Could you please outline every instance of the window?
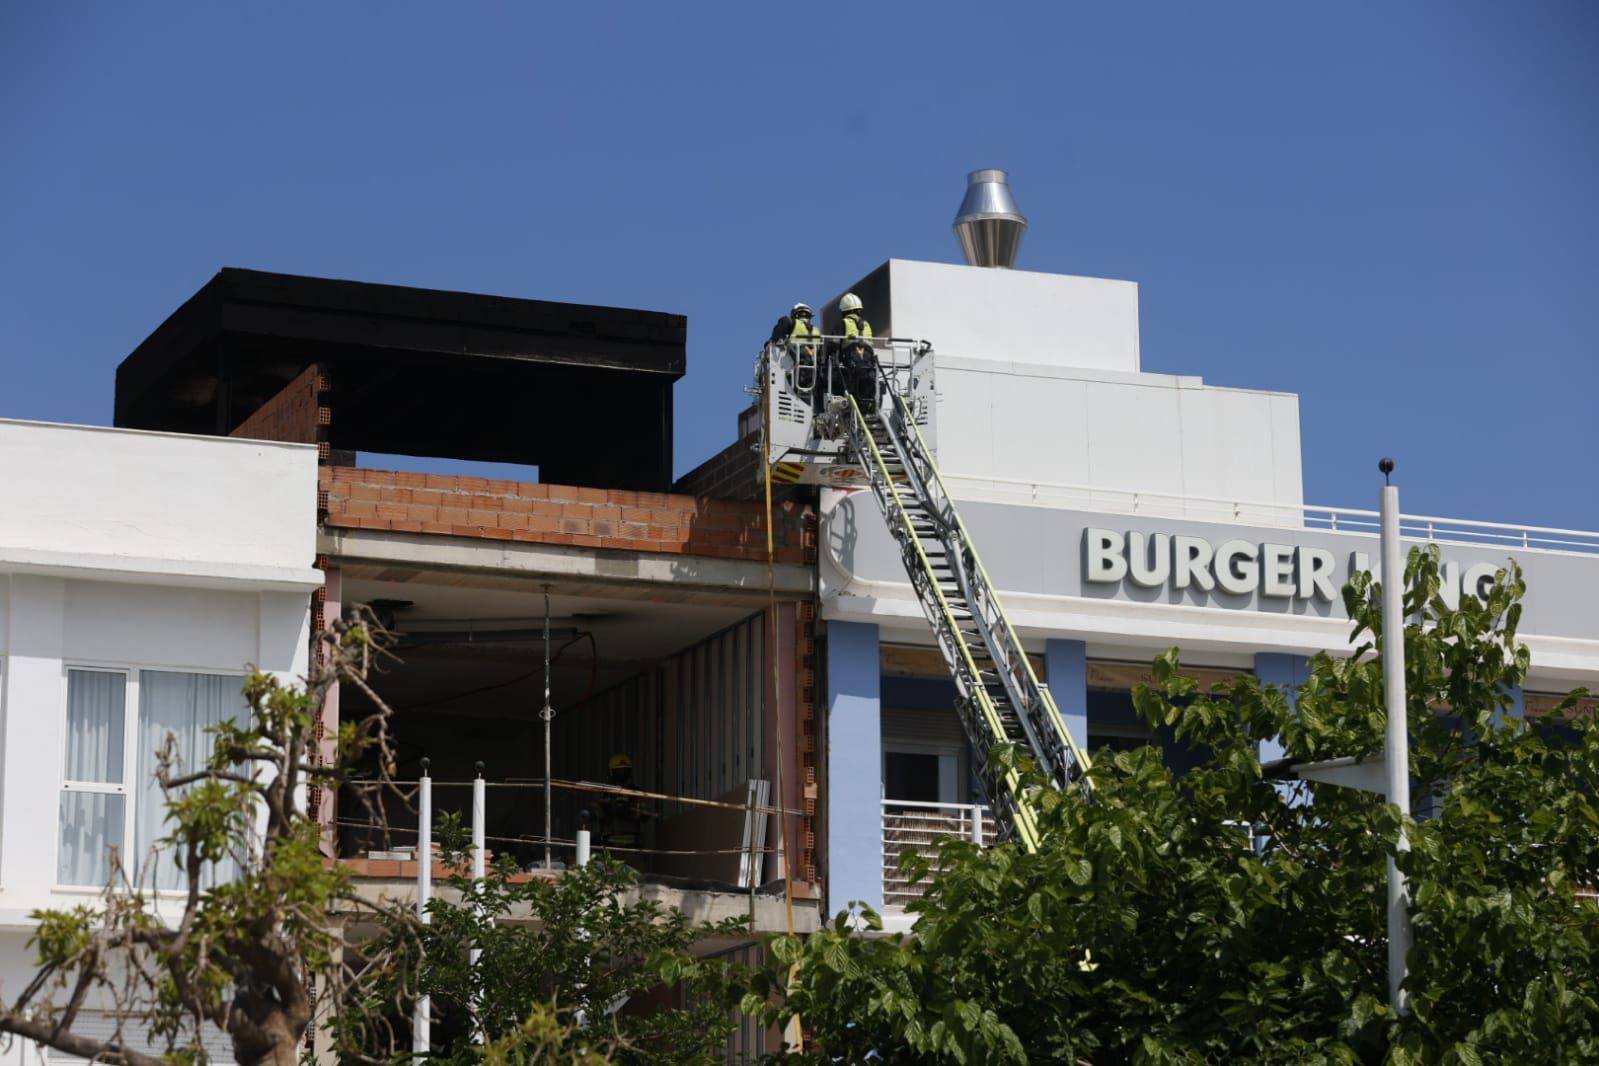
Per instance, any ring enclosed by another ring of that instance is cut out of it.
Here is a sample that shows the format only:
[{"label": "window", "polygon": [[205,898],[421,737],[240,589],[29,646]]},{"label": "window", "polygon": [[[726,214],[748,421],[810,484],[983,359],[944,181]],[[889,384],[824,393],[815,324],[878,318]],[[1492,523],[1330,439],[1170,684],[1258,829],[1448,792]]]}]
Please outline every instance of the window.
[{"label": "window", "polygon": [[888,751],[884,755],[884,799],[931,803],[954,802],[956,757],[952,755],[942,755],[925,753]]},{"label": "window", "polygon": [[63,884],[104,885],[110,875],[109,849],[123,847],[125,825],[124,744],[125,734],[126,674],[76,669],[68,672],[67,736],[60,813],[60,844],[58,856],[58,881]]},{"label": "window", "polygon": [[[158,752],[169,732],[175,739],[177,756],[186,770],[200,769],[208,761],[214,740],[209,728],[226,721],[243,721],[247,715],[240,677],[150,670],[131,672],[76,668],[68,670],[67,730],[61,798],[57,882],[64,885],[103,886],[110,875],[110,850],[116,847],[133,875],[141,873],[166,831],[164,798],[155,776]],[[156,853],[148,873],[154,888],[182,888],[183,876],[172,855]],[[229,877],[228,869],[213,870],[212,880]]]},{"label": "window", "polygon": [[912,803],[960,803],[972,798],[970,785],[963,773],[968,746],[959,718],[947,705],[930,709],[911,709],[903,707],[884,707],[881,718],[883,799]]}]

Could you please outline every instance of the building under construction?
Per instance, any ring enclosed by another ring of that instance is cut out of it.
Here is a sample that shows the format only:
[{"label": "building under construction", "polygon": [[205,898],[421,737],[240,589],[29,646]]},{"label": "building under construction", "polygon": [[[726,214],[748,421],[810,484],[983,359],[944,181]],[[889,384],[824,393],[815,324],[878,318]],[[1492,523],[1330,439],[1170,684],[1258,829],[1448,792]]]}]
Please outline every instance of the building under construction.
[{"label": "building under construction", "polygon": [[[1130,695],[1155,655],[1174,644],[1205,682],[1248,672],[1284,684],[1303,678],[1309,654],[1345,648],[1349,629],[1337,588],[1378,556],[1372,511],[1306,505],[1302,493],[1297,396],[1142,371],[1136,283],[1014,269],[1025,225],[1000,171],[975,171],[956,221],[965,264],[889,260],[863,278],[816,278],[821,337],[760,343],[754,407],[727,412],[728,448],[672,481],[673,384],[685,373],[687,321],[667,314],[223,269],[117,368],[118,427],[315,446],[315,569],[309,627],[364,603],[397,635],[399,661],[376,686],[395,712],[401,779],[431,778],[435,808],[469,813],[473,780],[486,780],[486,847],[532,869],[569,863],[578,829],[597,823],[613,755],[626,754],[641,813],[635,838],[614,850],[643,872],[652,893],[700,914],[751,914],[750,940],[718,949],[741,953],[791,920],[802,934],[852,899],[869,902],[900,926],[911,889],[896,879],[896,856],[950,835],[1032,842],[1032,819],[990,757],[998,744],[1019,744],[1064,787],[1076,781],[1095,750],[1157,742],[1176,766],[1195,756],[1136,718]],[[1570,687],[1599,682],[1599,646],[1590,600],[1599,583],[1599,534],[1420,516],[1404,519],[1405,537],[1441,546],[1449,595],[1473,596],[1512,558],[1529,584],[1521,630],[1533,661],[1519,713],[1544,715]],[[347,796],[314,795],[329,852],[375,883],[400,887],[416,876],[414,815],[394,809],[382,834]],[[536,466],[525,481],[386,468],[386,454]],[[846,381],[838,371],[848,343],[835,308],[845,291],[863,299],[875,333]],[[586,409],[566,398],[599,393],[628,434],[596,432]],[[366,710],[346,691],[324,709],[327,726]],[[730,1056],[758,1050],[766,1034],[746,1028]]]}]

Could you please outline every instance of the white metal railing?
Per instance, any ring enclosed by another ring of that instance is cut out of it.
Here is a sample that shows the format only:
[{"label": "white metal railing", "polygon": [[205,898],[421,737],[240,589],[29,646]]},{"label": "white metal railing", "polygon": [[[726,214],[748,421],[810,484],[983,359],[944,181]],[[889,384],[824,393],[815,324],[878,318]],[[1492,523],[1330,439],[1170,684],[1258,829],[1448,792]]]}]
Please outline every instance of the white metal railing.
[{"label": "white metal railing", "polygon": [[[946,473],[943,479],[964,499],[1065,508],[1102,508],[1124,513],[1218,521],[1252,521],[1273,526],[1377,534],[1379,520],[1378,511],[1253,500],[1234,500],[1138,489],[1049,483],[994,477],[977,477]],[[1599,554],[1599,532],[1420,515],[1401,515],[1401,537],[1427,541],[1449,541],[1486,546]]]},{"label": "white metal railing", "polygon": [[988,847],[997,840],[999,824],[991,810],[980,804],[914,802],[884,799],[882,803],[882,847],[883,902],[886,907],[900,907],[920,896],[920,885],[911,885],[899,870],[900,856],[907,852],[916,853],[931,863],[936,857],[938,845],[946,839],[963,839]]}]

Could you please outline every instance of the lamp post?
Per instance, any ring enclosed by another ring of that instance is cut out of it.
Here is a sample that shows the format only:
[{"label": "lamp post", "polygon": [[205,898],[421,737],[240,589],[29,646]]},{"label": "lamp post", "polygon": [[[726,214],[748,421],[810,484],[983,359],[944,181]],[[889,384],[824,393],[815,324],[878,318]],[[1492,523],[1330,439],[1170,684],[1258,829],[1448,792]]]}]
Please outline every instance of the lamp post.
[{"label": "lamp post", "polygon": [[[1387,481],[1396,464],[1386,457],[1378,465],[1386,480],[1380,495],[1380,544],[1383,630],[1382,645],[1386,715],[1385,748],[1380,760],[1347,757],[1291,766],[1290,771],[1297,778],[1384,794],[1387,802],[1398,807],[1401,819],[1395,853],[1410,850],[1403,819],[1410,811],[1410,793],[1404,639],[1404,559],[1400,541],[1398,488]],[[1386,904],[1390,1004],[1397,1014],[1408,1013],[1410,999],[1403,987],[1412,938],[1407,881],[1394,856],[1388,857]]]}]

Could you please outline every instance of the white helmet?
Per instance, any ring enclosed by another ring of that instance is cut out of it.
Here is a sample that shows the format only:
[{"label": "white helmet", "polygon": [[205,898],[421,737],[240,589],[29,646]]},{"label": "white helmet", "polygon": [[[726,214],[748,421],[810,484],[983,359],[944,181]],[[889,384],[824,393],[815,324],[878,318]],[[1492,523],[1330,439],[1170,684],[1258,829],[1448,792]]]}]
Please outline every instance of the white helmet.
[{"label": "white helmet", "polygon": [[791,312],[792,317],[798,317],[803,314],[808,317],[813,314],[812,310],[809,305],[800,302],[793,305]]},{"label": "white helmet", "polygon": [[858,296],[852,292],[845,294],[840,301],[839,306],[840,313],[846,314],[853,311],[860,311],[863,306],[862,302]]}]

